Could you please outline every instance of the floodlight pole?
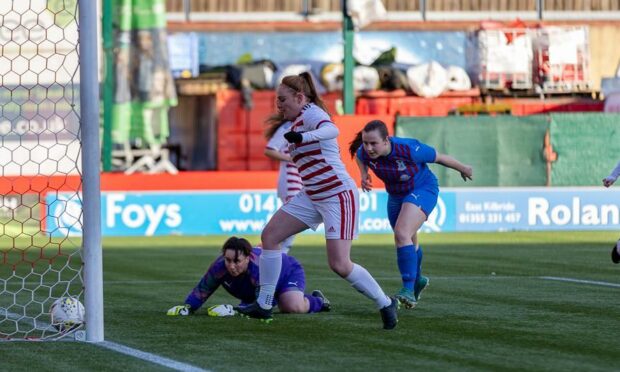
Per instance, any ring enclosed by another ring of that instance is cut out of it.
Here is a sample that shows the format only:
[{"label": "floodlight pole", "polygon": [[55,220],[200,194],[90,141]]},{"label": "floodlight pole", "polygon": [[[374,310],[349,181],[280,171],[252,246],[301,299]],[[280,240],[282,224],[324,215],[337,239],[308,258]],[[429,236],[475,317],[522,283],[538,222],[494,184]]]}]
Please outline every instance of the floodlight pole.
[{"label": "floodlight pole", "polygon": [[93,342],[100,342],[104,340],[103,319],[103,291],[102,268],[101,230],[101,217],[100,172],[101,156],[99,138],[100,123],[99,112],[99,96],[98,65],[97,54],[98,50],[97,29],[97,1],[83,0],[79,2],[79,45],[80,67],[80,119],[82,175],[83,219],[83,247],[86,336],[86,341]]},{"label": "floodlight pole", "polygon": [[191,10],[191,0],[184,0],[183,3],[183,8],[185,16],[185,22],[190,22]]},{"label": "floodlight pole", "polygon": [[543,19],[544,5],[544,0],[537,0],[536,3],[537,12],[537,16],[538,20],[542,20]]},{"label": "floodlight pole", "polygon": [[344,59],[343,93],[343,108],[345,114],[354,114],[354,105],[355,101],[354,92],[353,77],[354,61],[353,56],[354,32],[354,25],[352,19],[348,13],[347,4],[347,0],[342,0],[343,24]]}]

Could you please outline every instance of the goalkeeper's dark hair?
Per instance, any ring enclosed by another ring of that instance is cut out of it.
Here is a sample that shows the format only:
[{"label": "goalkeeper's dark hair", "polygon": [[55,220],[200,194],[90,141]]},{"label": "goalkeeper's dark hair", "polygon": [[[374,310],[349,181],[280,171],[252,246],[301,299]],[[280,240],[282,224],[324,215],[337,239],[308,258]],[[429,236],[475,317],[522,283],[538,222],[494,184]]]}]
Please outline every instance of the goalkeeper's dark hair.
[{"label": "goalkeeper's dark hair", "polygon": [[349,147],[349,152],[352,158],[354,158],[358,149],[362,144],[362,133],[377,130],[379,133],[380,137],[384,140],[388,138],[389,134],[386,124],[380,120],[372,120],[366,124],[362,130],[357,133],[355,138],[350,142]]},{"label": "goalkeeper's dark hair", "polygon": [[235,261],[237,261],[240,253],[246,256],[250,256],[252,252],[252,246],[249,241],[244,238],[240,238],[235,236],[232,236],[225,242],[222,248],[222,254],[224,254],[226,250],[231,250],[235,251]]}]

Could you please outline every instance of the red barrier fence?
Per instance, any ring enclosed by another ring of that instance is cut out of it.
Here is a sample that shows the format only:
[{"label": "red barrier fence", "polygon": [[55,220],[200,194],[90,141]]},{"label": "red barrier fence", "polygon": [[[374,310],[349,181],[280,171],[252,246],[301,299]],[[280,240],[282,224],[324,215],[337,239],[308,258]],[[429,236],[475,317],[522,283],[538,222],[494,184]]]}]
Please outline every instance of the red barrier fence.
[{"label": "red barrier fence", "polygon": [[[217,124],[218,137],[217,144],[217,170],[222,171],[248,170],[253,171],[273,171],[278,169],[278,163],[263,155],[267,141],[264,135],[265,121],[275,110],[275,91],[256,91],[252,93],[252,109],[246,109],[240,92],[236,90],[222,90],[216,93]],[[462,106],[483,103],[478,90],[473,89],[466,92],[452,92],[433,99],[407,95],[404,91],[387,92],[383,91],[367,92],[356,100],[356,116],[339,116],[334,119],[342,131],[347,131],[352,127],[358,129],[360,122],[366,122],[372,118],[381,118],[392,122],[395,115],[406,116],[447,116]],[[555,112],[603,111],[604,103],[600,101],[580,99],[500,99],[493,101],[499,104],[509,104],[513,115],[526,115]],[[339,92],[324,95],[323,98],[331,113],[336,113],[336,108],[341,97]],[[341,135],[341,139],[351,137]]]}]

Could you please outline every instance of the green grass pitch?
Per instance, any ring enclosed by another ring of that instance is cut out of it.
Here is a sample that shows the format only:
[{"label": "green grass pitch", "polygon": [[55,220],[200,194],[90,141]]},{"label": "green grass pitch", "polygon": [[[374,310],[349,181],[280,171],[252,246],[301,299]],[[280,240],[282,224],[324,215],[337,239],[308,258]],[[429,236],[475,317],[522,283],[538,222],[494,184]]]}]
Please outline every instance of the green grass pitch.
[{"label": "green grass pitch", "polygon": [[[373,304],[328,269],[322,237],[305,235],[297,238],[292,253],[305,265],[308,291],[320,288],[332,302],[332,312],[308,315],[277,314],[269,325],[239,317],[209,318],[204,308],[192,317],[169,317],[164,314],[169,307],[181,303],[218,254],[225,237],[110,238],[104,239],[104,291],[106,340],[212,371],[291,371],[303,370],[390,371],[435,370],[448,371],[510,370],[607,371],[617,369],[620,364],[620,266],[611,264],[609,250],[618,237],[616,232],[424,234],[419,237],[425,253],[423,272],[432,279],[416,309],[399,311],[400,321],[395,331],[383,331],[378,313]],[[108,371],[164,371],[165,367],[111,351],[89,343],[67,342],[6,342],[0,344],[1,371],[87,370]],[[352,252],[353,259],[367,268],[389,294],[399,290],[399,279],[391,235],[365,235],[355,242]],[[220,290],[206,304],[236,303],[224,290]],[[589,283],[551,280],[542,277],[566,278],[593,282]]]}]

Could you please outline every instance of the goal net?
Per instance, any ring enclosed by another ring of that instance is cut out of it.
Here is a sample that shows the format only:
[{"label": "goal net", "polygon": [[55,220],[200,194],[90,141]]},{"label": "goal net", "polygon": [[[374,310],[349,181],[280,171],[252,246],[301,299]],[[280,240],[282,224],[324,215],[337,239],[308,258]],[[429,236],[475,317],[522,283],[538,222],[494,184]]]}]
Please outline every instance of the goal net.
[{"label": "goal net", "polygon": [[[99,159],[98,136],[94,148],[87,148],[86,144],[98,130],[98,120],[87,124],[95,126],[95,130],[86,130],[80,123],[85,122],[84,109],[94,107],[98,100],[97,94],[92,96],[80,77],[88,71],[80,71],[85,57],[93,59],[88,65],[96,83],[97,75],[96,53],[79,47],[86,30],[96,36],[97,20],[78,28],[83,16],[84,9],[78,0],[1,0],[0,5],[0,315],[0,340],[43,340],[85,336],[85,323],[71,328],[51,324],[50,307],[55,300],[64,297],[74,297],[84,303],[89,288],[84,285],[85,274],[89,269],[85,259],[86,235],[85,223],[87,186],[85,182],[86,158]],[[94,191],[98,194],[98,161],[94,166],[96,186]],[[86,311],[86,325],[90,319],[88,305]],[[86,156],[82,149],[95,152]]]}]

